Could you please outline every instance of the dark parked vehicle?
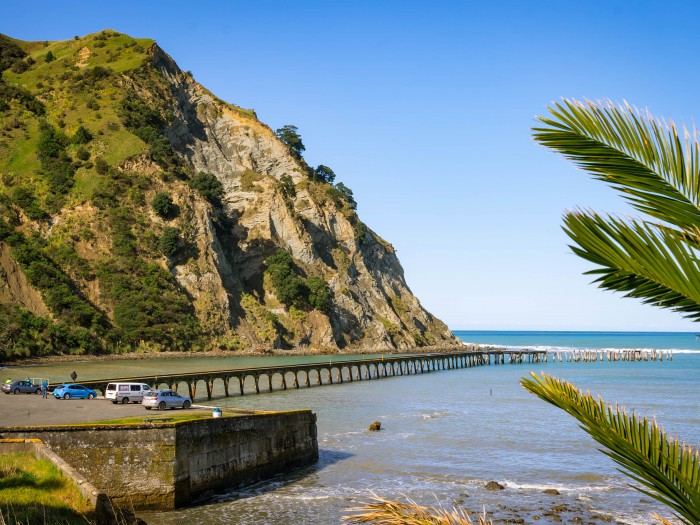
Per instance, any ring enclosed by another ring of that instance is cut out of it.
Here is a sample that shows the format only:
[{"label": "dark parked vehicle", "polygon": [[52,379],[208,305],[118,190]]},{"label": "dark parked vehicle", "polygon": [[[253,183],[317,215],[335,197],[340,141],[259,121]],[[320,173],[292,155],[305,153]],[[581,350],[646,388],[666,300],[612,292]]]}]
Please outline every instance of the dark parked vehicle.
[{"label": "dark parked vehicle", "polygon": [[167,408],[178,408],[189,409],[192,403],[190,398],[179,394],[173,390],[162,390],[158,391],[152,391],[145,394],[144,395],[142,403],[147,410],[151,410],[153,408],[158,408],[158,410],[164,410]]},{"label": "dark parked vehicle", "polygon": [[8,383],[4,383],[2,386],[2,391],[7,394],[13,393],[16,394],[24,393],[33,394],[41,394],[41,385],[32,384],[32,382],[28,380],[15,380]]},{"label": "dark parked vehicle", "polygon": [[54,388],[53,394],[56,399],[69,399],[73,398],[82,399],[93,399],[97,396],[97,392],[82,385],[78,384],[64,384]]}]

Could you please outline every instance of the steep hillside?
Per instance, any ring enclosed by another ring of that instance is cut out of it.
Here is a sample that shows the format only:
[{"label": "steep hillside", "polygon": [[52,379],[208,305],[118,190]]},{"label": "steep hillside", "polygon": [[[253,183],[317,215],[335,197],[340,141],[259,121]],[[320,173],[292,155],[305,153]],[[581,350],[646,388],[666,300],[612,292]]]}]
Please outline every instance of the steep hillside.
[{"label": "steep hillside", "polygon": [[368,349],[386,350],[458,343],[444,324],[425,311],[409,289],[393,249],[358,219],[351,191],[326,167],[310,168],[301,155],[303,145],[293,126],[274,132],[256,119],[256,114],[218,99],[174,63],[154,42],[108,31],[60,42],[23,42],[0,36],[0,349],[0,357],[141,350],[255,349],[305,347],[311,350]]}]

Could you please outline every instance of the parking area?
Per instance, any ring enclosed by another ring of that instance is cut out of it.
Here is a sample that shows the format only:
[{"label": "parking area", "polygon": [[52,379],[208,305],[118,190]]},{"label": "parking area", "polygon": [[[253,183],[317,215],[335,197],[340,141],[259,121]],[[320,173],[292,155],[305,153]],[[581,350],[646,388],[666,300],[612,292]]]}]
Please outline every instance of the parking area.
[{"label": "parking area", "polygon": [[48,399],[43,399],[41,395],[31,394],[0,394],[0,426],[31,426],[80,423],[124,417],[143,416],[143,417],[159,415],[158,411],[148,411],[140,404],[115,404],[100,397],[91,400],[81,399],[57,400],[50,393]]}]

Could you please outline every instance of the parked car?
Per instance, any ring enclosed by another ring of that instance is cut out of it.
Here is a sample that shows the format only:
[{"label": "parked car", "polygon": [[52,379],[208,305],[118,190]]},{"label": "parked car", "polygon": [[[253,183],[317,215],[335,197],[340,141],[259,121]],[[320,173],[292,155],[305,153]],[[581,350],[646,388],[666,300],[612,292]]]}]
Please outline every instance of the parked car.
[{"label": "parked car", "polygon": [[158,408],[158,410],[165,410],[167,407],[172,409],[181,407],[182,409],[189,409],[192,403],[190,398],[179,394],[173,390],[161,390],[159,391],[153,391],[144,395],[142,403],[147,410],[151,410],[153,408]]},{"label": "parked car", "polygon": [[53,394],[56,399],[69,399],[73,398],[82,399],[94,399],[97,395],[96,391],[79,384],[64,384],[54,388]]},{"label": "parked car", "polygon": [[105,399],[110,400],[115,404],[120,402],[124,404],[132,402],[138,403],[142,402],[144,395],[154,390],[149,385],[140,383],[108,383],[106,390]]},{"label": "parked car", "polygon": [[8,383],[4,383],[2,386],[2,391],[7,394],[13,393],[16,394],[24,393],[33,394],[41,394],[41,385],[32,384],[32,382],[28,380],[15,380]]}]

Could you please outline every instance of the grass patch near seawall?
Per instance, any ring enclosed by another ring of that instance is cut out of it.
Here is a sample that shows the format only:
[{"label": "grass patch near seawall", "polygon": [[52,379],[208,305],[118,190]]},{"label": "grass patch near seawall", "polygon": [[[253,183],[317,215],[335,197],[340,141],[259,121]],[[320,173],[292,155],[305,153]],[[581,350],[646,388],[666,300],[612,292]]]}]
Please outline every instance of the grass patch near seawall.
[{"label": "grass patch near seawall", "polygon": [[87,516],[93,511],[90,502],[84,499],[74,483],[64,477],[56,466],[46,459],[37,459],[30,453],[0,454],[0,521],[7,525],[40,523],[49,525],[56,524],[85,524],[90,522]]}]

